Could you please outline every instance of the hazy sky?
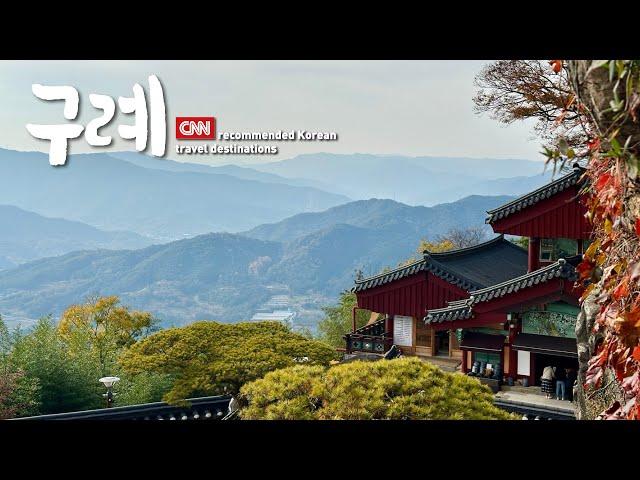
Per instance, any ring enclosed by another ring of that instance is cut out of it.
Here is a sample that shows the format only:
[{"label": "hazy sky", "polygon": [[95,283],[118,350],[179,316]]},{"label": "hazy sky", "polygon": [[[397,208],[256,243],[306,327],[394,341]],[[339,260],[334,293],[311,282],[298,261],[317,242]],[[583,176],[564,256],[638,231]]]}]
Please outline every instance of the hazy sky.
[{"label": "hazy sky", "polygon": [[[11,149],[48,151],[48,142],[36,140],[25,130],[26,123],[63,124],[62,102],[47,102],[37,99],[31,92],[31,83],[50,85],[71,85],[79,89],[81,102],[79,120],[83,124],[100,115],[88,102],[89,93],[101,93],[113,96],[132,96],[132,85],[138,81],[148,93],[147,76],[155,73],[163,83],[166,100],[168,128],[167,145],[168,156],[179,160],[215,163],[246,163],[284,159],[303,153],[327,152],[510,158],[542,160],[538,140],[533,137],[531,125],[517,124],[506,127],[485,116],[473,114],[474,77],[486,62],[478,61],[0,61],[0,146]],[[341,136],[338,142],[278,142],[280,153],[276,156],[236,157],[227,155],[179,156],[174,155],[174,116],[216,116],[219,131],[269,131],[297,129],[335,131]],[[133,141],[119,139],[116,125],[132,123],[131,116],[116,113],[116,118],[100,133],[113,135],[115,141],[109,148],[90,147],[82,136],[70,144],[70,152],[121,150],[134,150]]]}]

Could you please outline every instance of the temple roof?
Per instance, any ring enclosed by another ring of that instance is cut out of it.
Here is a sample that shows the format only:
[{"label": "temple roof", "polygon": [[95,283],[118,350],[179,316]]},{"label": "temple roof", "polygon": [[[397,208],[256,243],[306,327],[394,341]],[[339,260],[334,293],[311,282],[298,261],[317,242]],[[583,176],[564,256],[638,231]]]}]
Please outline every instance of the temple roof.
[{"label": "temple roof", "polygon": [[138,420],[217,420],[226,419],[232,417],[229,407],[232,396],[212,396],[187,399],[185,405],[181,406],[171,405],[165,402],[158,402],[100,409],[17,418],[11,420]]},{"label": "temple roof", "polygon": [[360,280],[356,280],[356,284],[351,291],[357,292],[379,286],[426,270],[426,263],[424,259],[420,260],[395,269]]},{"label": "temple roof", "polygon": [[529,207],[536,204],[541,201],[551,197],[573,186],[580,184],[585,169],[576,164],[572,172],[535,190],[520,197],[506,204],[487,212],[488,216],[485,221],[489,224],[507,217],[512,214],[520,211],[525,208]]},{"label": "temple roof", "polygon": [[360,280],[356,280],[356,284],[352,291],[358,292],[386,284],[405,277],[421,272],[430,272],[440,278],[465,290],[477,289],[501,282],[527,271],[527,251],[506,240],[502,234],[493,239],[478,245],[461,249],[438,253],[424,252],[424,258],[420,260],[374,276]]},{"label": "temple roof", "polygon": [[429,310],[423,320],[426,324],[443,323],[441,322],[467,319],[471,318],[473,313],[471,305],[469,305],[470,299],[469,298],[458,301],[449,302],[447,307]]},{"label": "temple roof", "polygon": [[524,249],[505,239],[503,235],[499,235],[490,241],[468,248],[439,253],[428,253],[430,269],[436,275],[446,280],[442,275],[438,273],[438,269],[449,270],[461,279],[467,280],[464,284],[457,285],[467,290],[486,287],[526,273],[528,254]]},{"label": "temple roof", "polygon": [[479,303],[487,302],[493,299],[500,298],[523,289],[558,278],[565,278],[573,281],[576,277],[575,266],[580,260],[580,255],[569,259],[560,259],[551,265],[491,286],[470,292],[469,298],[450,302],[447,307],[429,310],[424,319],[425,324],[437,324],[450,321],[469,319],[473,317],[473,307]]}]

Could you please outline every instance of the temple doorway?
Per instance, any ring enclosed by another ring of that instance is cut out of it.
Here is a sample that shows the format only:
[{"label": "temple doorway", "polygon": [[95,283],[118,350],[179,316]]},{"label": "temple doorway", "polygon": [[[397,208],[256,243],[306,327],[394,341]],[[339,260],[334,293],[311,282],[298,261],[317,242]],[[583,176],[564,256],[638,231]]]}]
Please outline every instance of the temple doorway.
[{"label": "temple doorway", "polygon": [[536,353],[535,352],[534,371],[534,385],[541,385],[541,378],[544,368],[548,366],[556,367],[556,369],[561,369],[572,368],[577,371],[578,367],[578,362],[577,358]]},{"label": "temple doorway", "polygon": [[436,356],[450,356],[450,335],[449,331],[439,331],[435,334]]}]

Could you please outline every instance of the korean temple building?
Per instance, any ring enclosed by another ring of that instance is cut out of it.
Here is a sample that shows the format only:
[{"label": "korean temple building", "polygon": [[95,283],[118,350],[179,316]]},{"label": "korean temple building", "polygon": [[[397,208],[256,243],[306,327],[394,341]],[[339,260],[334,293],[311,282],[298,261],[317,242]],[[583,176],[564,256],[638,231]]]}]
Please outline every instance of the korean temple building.
[{"label": "korean temple building", "polygon": [[[405,355],[418,355],[428,360],[451,359],[464,374],[479,366],[491,365],[499,382],[508,379],[538,386],[544,366],[577,367],[577,350],[574,330],[581,290],[575,286],[575,269],[587,245],[591,228],[585,217],[586,208],[581,201],[580,190],[583,184],[583,169],[576,165],[571,172],[540,188],[489,212],[486,221],[499,236],[487,242],[472,247],[440,253],[425,252],[421,260],[372,277],[357,280],[354,289],[357,299],[357,309],[371,310],[375,320],[345,336],[347,353],[362,352],[383,353],[396,344]],[[504,235],[528,237],[528,251],[506,239]]]}]

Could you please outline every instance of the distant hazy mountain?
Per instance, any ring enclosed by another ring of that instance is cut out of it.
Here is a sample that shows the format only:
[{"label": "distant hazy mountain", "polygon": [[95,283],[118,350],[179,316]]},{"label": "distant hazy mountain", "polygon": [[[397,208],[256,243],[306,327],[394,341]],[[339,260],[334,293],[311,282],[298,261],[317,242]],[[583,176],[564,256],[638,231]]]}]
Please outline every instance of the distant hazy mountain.
[{"label": "distant hazy mountain", "polygon": [[[365,275],[372,275],[387,267],[392,267],[417,254],[416,250],[421,239],[434,240],[451,229],[484,226],[485,212],[509,201],[512,197],[493,197],[471,196],[457,202],[429,207],[411,207],[394,201],[377,199],[353,202],[318,213],[306,215],[297,215],[276,224],[261,226],[245,234],[264,240],[279,241],[285,243],[285,252],[281,261],[270,269],[270,275],[275,279],[281,278],[296,292],[321,292],[331,296],[352,285],[354,270],[362,270]],[[485,226],[489,238],[494,234],[489,227]]]},{"label": "distant hazy mountain", "polygon": [[80,221],[105,230],[125,230],[159,239],[169,240],[214,231],[233,231],[244,230],[266,222],[277,221],[303,211],[318,211],[349,201],[346,197],[311,188],[247,180],[228,175],[163,170],[140,167],[105,154],[71,155],[66,166],[54,168],[49,165],[46,154],[14,151],[0,149],[0,177],[4,180],[0,195],[0,204],[10,204],[42,215]]},{"label": "distant hazy mountain", "polygon": [[135,152],[115,152],[108,155],[145,168],[178,172],[192,172],[212,174],[219,174],[230,175],[241,179],[257,181],[268,183],[285,184],[295,186],[317,188],[329,192],[333,192],[333,187],[328,183],[300,178],[288,178],[247,167],[243,167],[231,164],[219,166],[212,166],[204,164],[185,162],[180,162],[169,159],[162,159]]},{"label": "distant hazy mountain", "polygon": [[[266,164],[256,165],[252,168],[233,165],[214,166],[160,159],[134,152],[116,152],[109,155],[145,168],[157,169],[178,172],[190,172],[224,174],[248,180],[317,188],[328,192],[341,193],[355,199],[389,198],[414,204],[436,204],[455,201],[471,194],[492,196],[499,195],[520,195],[540,187],[550,180],[551,171],[545,172],[543,163],[523,160],[472,159],[466,158],[431,157],[414,157],[358,154],[350,155],[318,154],[301,155],[290,159]],[[393,184],[392,179],[400,179]]]},{"label": "distant hazy mountain", "polygon": [[184,323],[199,319],[214,319],[233,322],[249,318],[256,308],[270,297],[274,285],[284,285],[292,294],[305,295],[317,294],[331,298],[352,285],[355,268],[371,275],[386,266],[394,266],[414,254],[421,238],[434,239],[451,228],[483,225],[486,210],[508,201],[511,197],[480,197],[474,196],[454,203],[432,207],[412,207],[388,200],[373,200],[352,202],[320,213],[298,215],[276,224],[261,226],[246,234],[257,238],[242,235],[210,234],[138,250],[112,251],[101,250],[74,252],[62,256],[34,261],[0,273],[0,313],[10,321],[33,319],[48,313],[59,315],[67,305],[81,301],[89,294],[117,294],[129,305],[151,311],[168,323]]},{"label": "distant hazy mountain", "polygon": [[388,232],[394,235],[414,237],[418,235],[434,238],[445,233],[452,227],[465,228],[484,224],[485,212],[509,201],[514,198],[509,196],[477,196],[473,195],[452,203],[437,205],[433,207],[414,207],[390,200],[375,199],[356,201],[334,207],[322,212],[299,214],[276,223],[262,225],[243,233],[248,236],[264,240],[288,242],[309,234],[340,224],[344,224]]},{"label": "distant hazy mountain", "polygon": [[[491,194],[519,195],[529,191],[532,182],[542,184],[549,181],[549,175],[543,176],[544,163],[517,159],[509,160],[436,157],[413,157],[386,155],[355,154],[349,155],[319,153],[302,155],[286,160],[253,166],[254,169],[289,178],[306,178],[332,185],[333,191],[347,195],[352,199],[388,198],[412,205],[431,205],[459,199],[472,194]],[[484,182],[497,179],[506,179],[498,192],[491,190],[492,184]],[[525,177],[535,177],[532,181]]]},{"label": "distant hazy mountain", "polygon": [[0,311],[7,319],[15,321],[37,318],[48,313],[58,315],[70,304],[83,301],[86,296],[94,294],[119,294],[126,305],[152,311],[168,323],[181,323],[199,319],[217,319],[221,321],[235,321],[246,318],[243,314],[257,302],[264,301],[269,297],[258,281],[262,273],[260,265],[268,265],[267,258],[278,261],[281,255],[281,245],[230,234],[210,234],[162,245],[156,245],[138,250],[111,251],[101,250],[73,252],[62,256],[34,261],[11,270],[0,272]]},{"label": "distant hazy mountain", "polygon": [[120,231],[112,232],[103,231],[82,223],[54,218],[49,218],[12,206],[0,205],[0,269],[6,268],[35,259],[59,255],[77,250],[102,248],[111,249],[139,248],[152,244],[151,239],[129,232]]},{"label": "distant hazy mountain", "polygon": [[[355,270],[365,265],[395,265],[396,261],[405,257],[416,248],[419,240],[414,237],[394,246],[390,250],[384,232],[345,224],[336,224],[322,230],[297,238],[287,245],[282,259],[269,269],[269,276],[275,280],[279,280],[285,283],[296,293],[307,293],[318,292],[331,296],[337,295],[340,291],[350,287],[353,281]],[[413,241],[413,248],[406,246]]]},{"label": "distant hazy mountain", "polygon": [[[476,195],[502,195],[519,196],[534,190],[546,184],[552,180],[551,171],[544,174],[539,174],[531,176],[525,176],[484,180],[474,184],[468,187],[468,191],[472,192]],[[443,202],[451,202],[459,199],[459,192],[452,190],[440,192],[439,196]]]}]

